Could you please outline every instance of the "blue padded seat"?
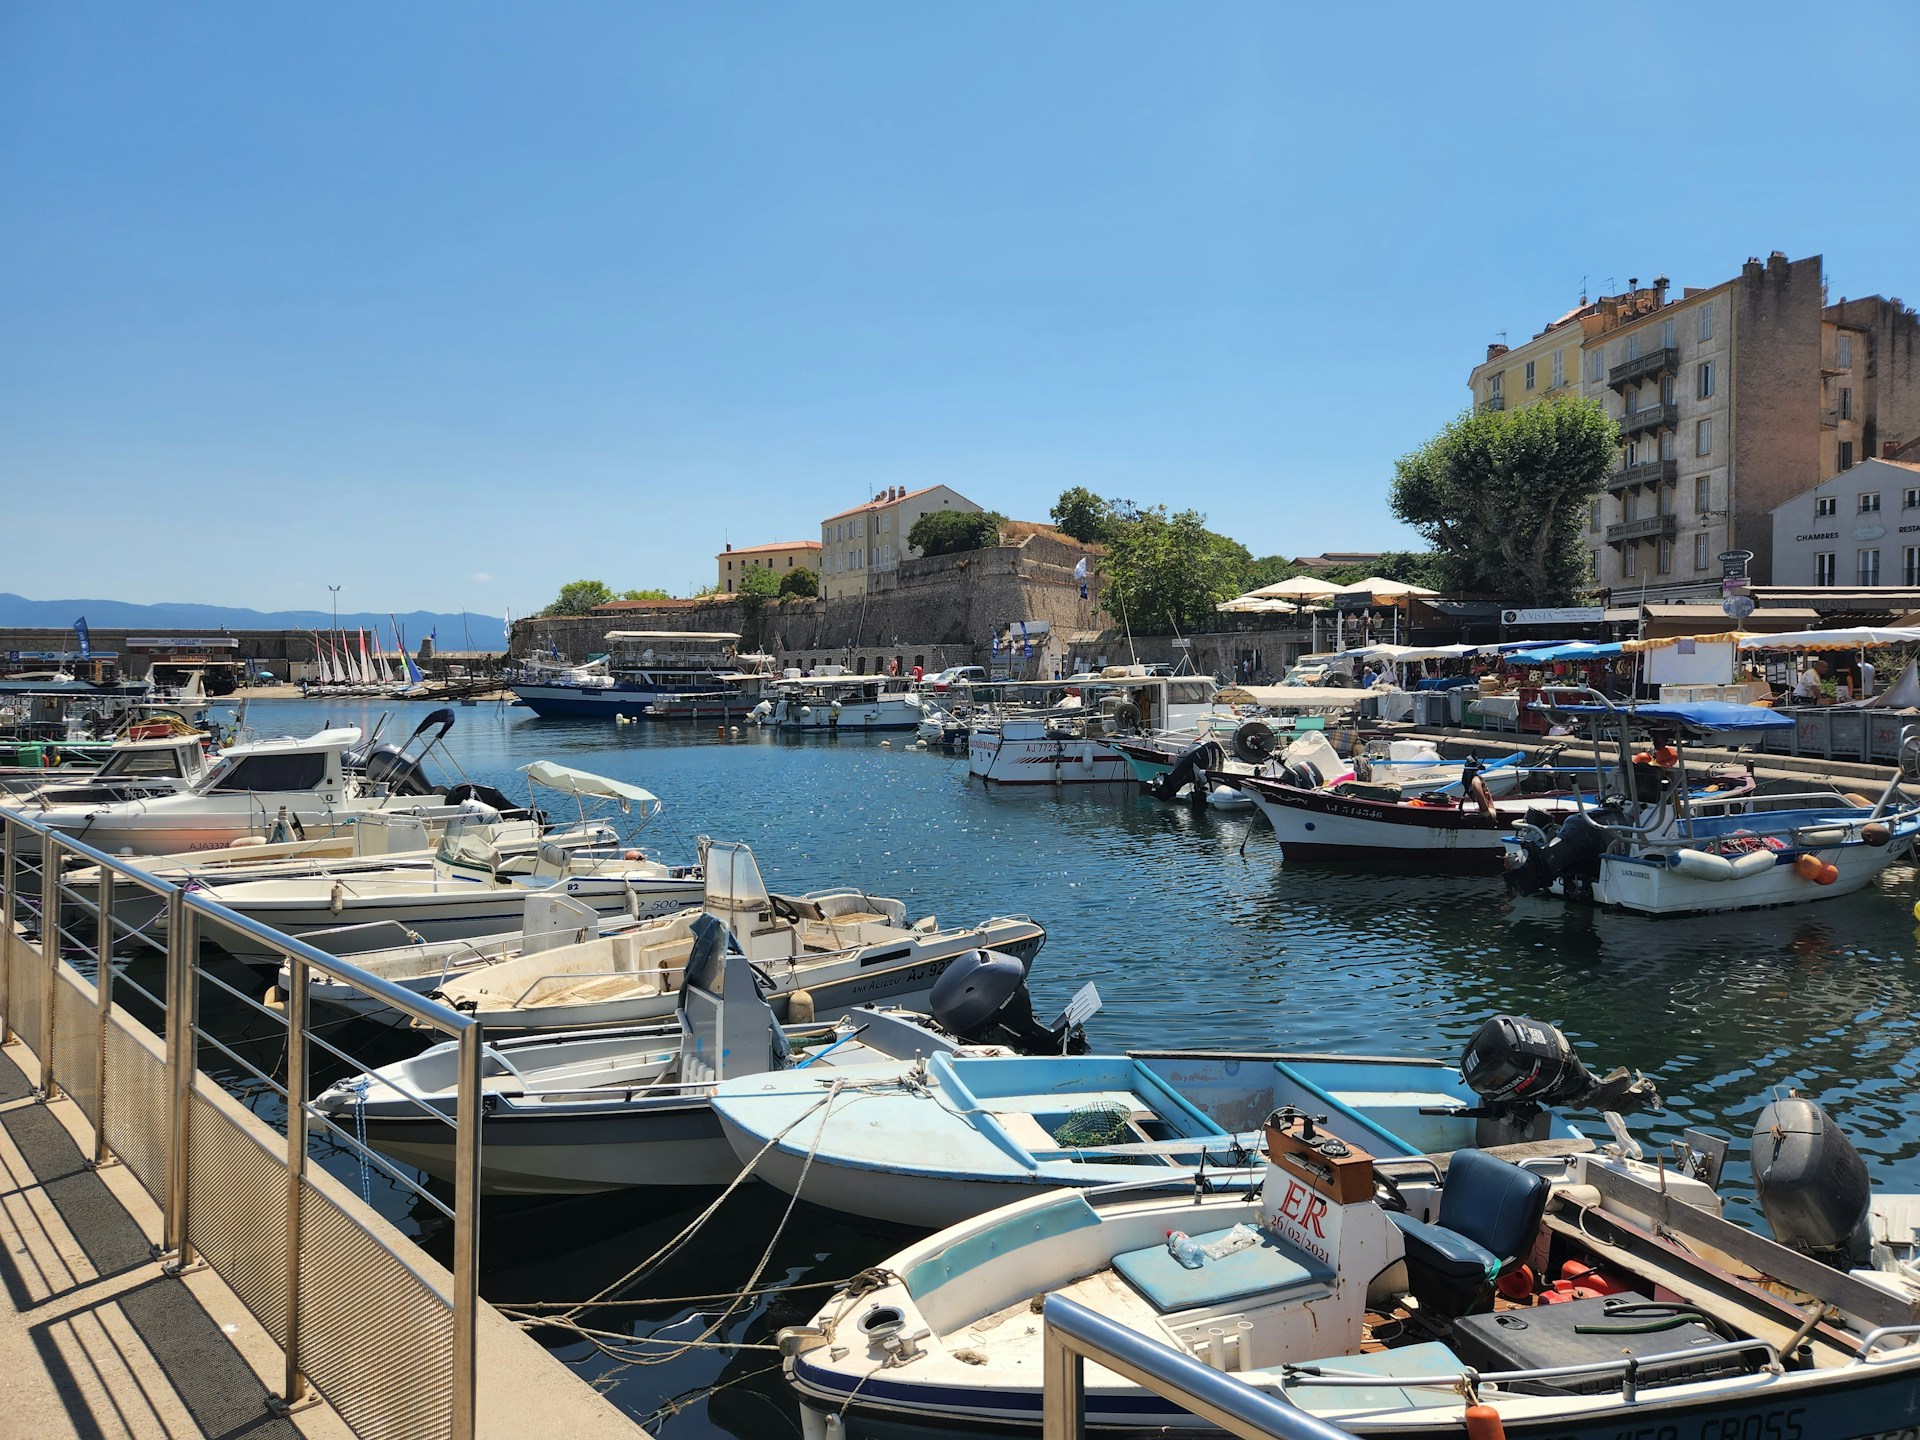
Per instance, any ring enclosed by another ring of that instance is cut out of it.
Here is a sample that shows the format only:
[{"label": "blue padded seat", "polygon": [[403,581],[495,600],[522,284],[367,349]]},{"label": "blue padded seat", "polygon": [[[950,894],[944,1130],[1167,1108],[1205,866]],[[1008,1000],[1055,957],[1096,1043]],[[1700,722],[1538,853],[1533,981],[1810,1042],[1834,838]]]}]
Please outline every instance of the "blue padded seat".
[{"label": "blue padded seat", "polygon": [[1388,1216],[1403,1233],[1412,1292],[1425,1308],[1447,1317],[1470,1313],[1491,1301],[1493,1280],[1508,1264],[1531,1248],[1540,1225],[1550,1188],[1545,1178],[1475,1149],[1456,1152],[1449,1162],[1438,1221],[1432,1225],[1397,1212]]},{"label": "blue padded seat", "polygon": [[[1263,1301],[1282,1298],[1290,1291],[1325,1288],[1334,1277],[1331,1270],[1263,1232],[1262,1243],[1217,1259],[1207,1258],[1199,1269],[1185,1269],[1162,1243],[1114,1256],[1112,1267],[1162,1314],[1226,1304],[1260,1295]],[[1192,1237],[1202,1244],[1209,1244],[1229,1233],[1224,1229]]]}]

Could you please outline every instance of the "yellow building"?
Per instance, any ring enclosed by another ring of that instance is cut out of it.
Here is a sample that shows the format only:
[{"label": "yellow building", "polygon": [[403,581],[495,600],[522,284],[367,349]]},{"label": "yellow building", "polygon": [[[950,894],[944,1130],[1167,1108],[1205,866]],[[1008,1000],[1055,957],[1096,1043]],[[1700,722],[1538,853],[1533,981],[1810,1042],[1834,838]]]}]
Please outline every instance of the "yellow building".
[{"label": "yellow building", "polygon": [[983,508],[943,484],[912,491],[890,486],[864,505],[833,515],[823,521],[820,551],[821,595],[828,599],[865,595],[882,579],[890,579],[900,560],[917,556],[906,543],[913,524],[925,514],[945,509],[978,514]]},{"label": "yellow building", "polygon": [[721,594],[736,594],[748,571],[756,569],[769,569],[781,576],[801,567],[819,572],[822,545],[813,541],[792,541],[736,548],[730,545],[716,556],[718,589]]}]

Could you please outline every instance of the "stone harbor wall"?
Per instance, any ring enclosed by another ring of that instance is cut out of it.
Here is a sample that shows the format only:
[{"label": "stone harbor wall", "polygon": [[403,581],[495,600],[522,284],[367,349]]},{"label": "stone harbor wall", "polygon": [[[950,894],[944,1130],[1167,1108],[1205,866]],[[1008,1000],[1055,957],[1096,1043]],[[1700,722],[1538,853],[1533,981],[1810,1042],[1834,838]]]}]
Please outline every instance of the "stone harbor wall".
[{"label": "stone harbor wall", "polygon": [[955,664],[989,664],[995,635],[1020,650],[1019,622],[1027,621],[1033,673],[1052,673],[1073,655],[1097,644],[1108,619],[1099,607],[1097,576],[1083,602],[1072,569],[1084,551],[1062,538],[1039,532],[988,550],[902,561],[893,572],[875,572],[873,593],[834,600],[788,598],[764,602],[755,620],[737,597],[653,610],[627,610],[611,616],[539,617],[515,622],[511,643],[514,656],[552,647],[574,662],[603,651],[610,630],[733,631],[778,657],[782,665],[805,669],[836,662],[858,673],[884,672],[893,661],[903,673],[916,664],[930,672]]}]

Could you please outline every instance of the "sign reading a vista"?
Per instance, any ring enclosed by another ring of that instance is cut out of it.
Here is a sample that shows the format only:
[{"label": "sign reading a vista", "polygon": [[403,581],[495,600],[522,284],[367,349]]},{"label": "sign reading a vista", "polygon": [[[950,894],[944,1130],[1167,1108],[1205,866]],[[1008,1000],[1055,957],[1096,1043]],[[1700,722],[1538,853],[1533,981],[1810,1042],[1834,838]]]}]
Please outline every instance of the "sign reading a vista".
[{"label": "sign reading a vista", "polygon": [[1579,624],[1591,624],[1603,622],[1605,612],[1602,607],[1568,607],[1562,608],[1510,609],[1502,611],[1502,624],[1512,626]]}]

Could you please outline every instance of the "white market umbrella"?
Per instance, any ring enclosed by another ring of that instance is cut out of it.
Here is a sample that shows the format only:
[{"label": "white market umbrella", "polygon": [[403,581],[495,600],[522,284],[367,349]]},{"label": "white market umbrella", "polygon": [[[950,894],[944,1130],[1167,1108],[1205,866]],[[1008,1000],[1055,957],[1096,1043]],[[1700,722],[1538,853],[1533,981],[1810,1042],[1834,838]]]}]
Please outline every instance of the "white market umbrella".
[{"label": "white market umbrella", "polygon": [[1216,611],[1234,613],[1295,613],[1301,607],[1277,598],[1264,598],[1255,592],[1216,605]]},{"label": "white market umbrella", "polygon": [[1440,592],[1428,588],[1379,577],[1372,577],[1339,588],[1334,593],[1355,595],[1366,594],[1378,599],[1383,597],[1394,598],[1409,596],[1437,596]]},{"label": "white market umbrella", "polygon": [[1853,627],[1840,629],[1745,635],[1738,641],[1738,648],[1744,651],[1767,650],[1841,651],[1907,644],[1920,644],[1920,628],[1893,628]]},{"label": "white market umbrella", "polygon": [[1328,581],[1307,575],[1301,575],[1249,592],[1251,597],[1264,598],[1287,597],[1322,598],[1338,593],[1341,588]]}]

